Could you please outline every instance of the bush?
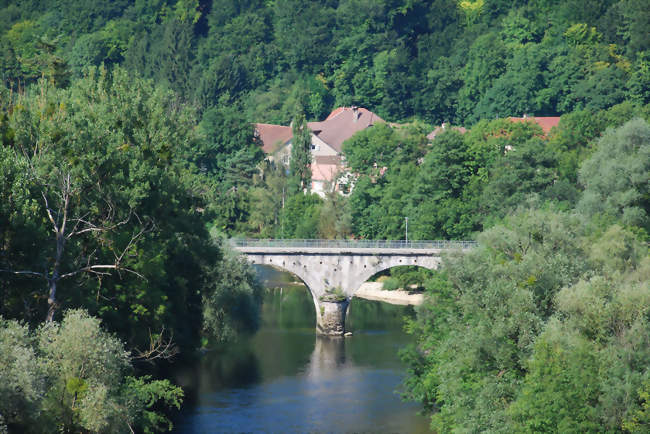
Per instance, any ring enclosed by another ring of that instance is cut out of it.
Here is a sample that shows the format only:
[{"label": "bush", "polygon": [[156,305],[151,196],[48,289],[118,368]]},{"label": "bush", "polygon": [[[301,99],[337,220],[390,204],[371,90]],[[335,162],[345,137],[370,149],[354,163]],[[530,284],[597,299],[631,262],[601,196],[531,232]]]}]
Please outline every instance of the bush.
[{"label": "bush", "polygon": [[[172,406],[179,408],[183,395],[182,390],[166,381],[151,381],[149,377],[135,378],[126,376],[132,371],[130,354],[120,340],[102,330],[99,319],[92,317],[84,310],[71,310],[66,313],[62,322],[45,323],[35,331],[16,321],[0,319],[0,411],[8,428],[16,432],[38,432],[40,427],[50,427],[54,430],[65,432],[107,432],[167,430],[172,428],[171,422],[162,414],[150,411],[153,406],[157,409]],[[3,425],[0,419],[0,433]]]},{"label": "bush", "polygon": [[400,283],[399,280],[393,277],[390,277],[382,281],[383,285],[381,289],[390,291],[398,289],[400,287]]}]

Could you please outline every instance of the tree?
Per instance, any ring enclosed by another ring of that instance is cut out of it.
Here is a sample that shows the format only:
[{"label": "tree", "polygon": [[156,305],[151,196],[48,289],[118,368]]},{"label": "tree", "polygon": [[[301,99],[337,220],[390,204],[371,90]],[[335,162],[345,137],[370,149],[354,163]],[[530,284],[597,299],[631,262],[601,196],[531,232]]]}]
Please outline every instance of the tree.
[{"label": "tree", "polygon": [[482,211],[491,218],[501,218],[510,213],[518,206],[524,203],[526,198],[532,194],[538,194],[543,198],[564,201],[568,198],[557,195],[558,191],[553,190],[557,179],[557,162],[554,155],[543,140],[537,138],[533,138],[500,156],[488,169],[490,173],[488,182],[485,186],[480,200]]},{"label": "tree", "polygon": [[463,205],[463,191],[471,176],[471,171],[468,159],[467,146],[459,132],[453,130],[444,132],[436,136],[431,150],[424,158],[414,182],[414,187],[409,199],[410,216],[412,217],[413,239],[440,239],[462,237],[462,232],[469,232],[470,228],[461,229],[457,227],[467,210]]},{"label": "tree", "polygon": [[[1,238],[0,269],[38,273],[56,284],[56,307],[82,307],[99,316],[133,348],[148,348],[164,334],[164,342],[172,338],[184,349],[199,346],[202,330],[203,293],[222,283],[214,280],[213,269],[219,268],[222,258],[221,247],[208,234],[207,223],[214,218],[210,179],[193,164],[193,152],[201,141],[194,112],[180,103],[170,92],[154,87],[151,82],[131,77],[119,67],[109,74],[105,69],[94,71],[65,91],[47,88],[22,95],[8,122],[14,137],[2,150],[3,179],[0,183]],[[24,275],[3,272],[0,281],[0,312],[7,317],[24,318],[32,322],[46,317],[47,293]]]},{"label": "tree", "polygon": [[471,119],[475,120],[471,115],[474,111],[475,106],[497,78],[505,72],[509,53],[507,49],[496,33],[487,33],[477,38],[472,45],[467,55],[468,59],[463,71],[463,85],[459,91],[459,101],[458,106],[462,119]]},{"label": "tree", "polygon": [[579,209],[589,215],[600,213],[620,218],[625,224],[637,226],[644,229],[646,233],[650,232],[650,195],[647,180],[650,169],[650,127],[644,120],[634,119],[617,129],[608,131],[598,142],[596,151],[589,159],[585,161],[579,172],[579,181],[585,188],[584,194],[578,205]]},{"label": "tree", "polygon": [[554,296],[564,287],[576,282],[587,269],[578,238],[582,233],[580,219],[568,215],[537,211],[525,211],[506,219],[503,224],[489,229],[479,236],[479,246],[467,254],[450,255],[443,262],[444,275],[426,284],[433,300],[423,305],[424,314],[411,327],[417,333],[419,350],[408,357],[415,363],[411,367],[414,377],[407,381],[414,396],[424,400],[425,404],[439,410],[432,414],[432,427],[442,431],[453,428],[471,431],[508,428],[508,408],[518,390],[526,370],[525,362],[537,337],[542,332],[546,321],[554,314]]},{"label": "tree", "polygon": [[159,411],[167,407],[179,408],[183,398],[183,391],[166,380],[152,380],[147,376],[137,378],[129,376],[133,371],[130,355],[121,341],[101,329],[99,320],[80,310],[66,311],[62,321],[45,323],[34,333],[18,322],[0,319],[0,343],[3,365],[0,376],[3,380],[0,390],[0,412],[12,430],[27,432],[38,432],[46,426],[65,431],[111,432],[140,430],[146,432],[170,430],[173,424]]},{"label": "tree", "polygon": [[294,117],[293,124],[293,136],[291,145],[290,176],[288,186],[289,192],[293,194],[311,189],[311,133],[307,125],[304,114],[300,113]]},{"label": "tree", "polygon": [[328,239],[343,239],[348,237],[351,233],[351,218],[347,198],[343,196],[337,191],[329,191],[326,195],[324,202],[320,211],[318,226],[318,232],[319,238]]},{"label": "tree", "polygon": [[254,272],[245,259],[227,251],[219,268],[214,270],[213,277],[215,284],[210,287],[209,291],[205,291],[203,295],[204,300],[203,307],[204,327],[209,337],[215,339],[218,344],[234,340],[241,333],[249,333],[255,331],[259,325],[258,321],[263,289],[256,277]]},{"label": "tree", "polygon": [[393,158],[395,150],[399,145],[399,141],[393,129],[388,124],[380,124],[358,132],[344,142],[343,149],[347,164],[351,170],[364,174],[376,174],[384,167],[388,166]]},{"label": "tree", "polygon": [[139,232],[135,233],[127,243],[124,249],[113,252],[113,261],[103,263],[97,259],[95,251],[90,253],[74,261],[73,269],[65,269],[66,244],[70,239],[93,233],[98,238],[100,243],[110,242],[104,235],[128,223],[129,218],[122,221],[114,221],[115,217],[109,208],[99,217],[99,221],[91,221],[86,214],[81,214],[79,210],[71,209],[74,203],[78,203],[84,200],[83,195],[79,187],[73,184],[70,173],[58,173],[59,183],[48,188],[47,180],[38,180],[38,173],[30,173],[29,177],[37,180],[36,190],[40,190],[43,201],[43,207],[55,236],[53,240],[54,247],[47,250],[54,252],[51,259],[52,267],[44,271],[5,269],[0,269],[1,272],[38,277],[46,280],[48,296],[47,300],[48,306],[46,321],[51,322],[58,307],[56,292],[59,281],[74,277],[81,273],[89,273],[99,276],[109,276],[112,271],[121,271],[133,273],[142,278],[139,273],[127,267],[122,266],[122,260],[134,248],[137,241],[149,228],[149,224],[144,224]]}]

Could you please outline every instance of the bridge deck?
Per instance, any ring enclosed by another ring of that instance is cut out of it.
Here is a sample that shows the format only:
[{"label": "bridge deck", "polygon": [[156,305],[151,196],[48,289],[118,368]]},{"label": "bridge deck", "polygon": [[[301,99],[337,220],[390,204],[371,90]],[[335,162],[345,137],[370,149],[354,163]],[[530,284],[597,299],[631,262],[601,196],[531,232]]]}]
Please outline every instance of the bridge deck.
[{"label": "bridge deck", "polygon": [[346,240],[288,239],[231,239],[230,243],[232,247],[241,252],[255,254],[273,253],[280,254],[300,253],[315,254],[346,254],[371,255],[377,254],[386,255],[392,254],[403,255],[425,255],[438,254],[445,250],[466,250],[476,246],[475,241],[411,241],[389,240]]}]

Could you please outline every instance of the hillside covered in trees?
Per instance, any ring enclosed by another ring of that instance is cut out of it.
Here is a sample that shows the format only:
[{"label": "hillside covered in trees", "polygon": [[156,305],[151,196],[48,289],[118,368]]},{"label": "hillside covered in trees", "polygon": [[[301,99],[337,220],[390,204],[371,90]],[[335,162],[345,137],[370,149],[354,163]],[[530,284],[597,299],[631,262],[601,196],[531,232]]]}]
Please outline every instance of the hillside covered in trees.
[{"label": "hillside covered in trees", "polygon": [[[480,247],[467,256],[448,256],[441,274],[396,270],[401,283],[418,282],[430,297],[409,327],[419,344],[403,354],[410,368],[405,394],[431,410],[433,425],[439,431],[648,432],[650,421],[650,299],[648,251],[650,228],[650,7],[648,0],[475,0],[263,0],[162,0],[142,1],[0,0],[0,430],[21,431],[47,426],[72,431],[164,430],[170,427],[163,409],[180,405],[183,392],[164,379],[151,377],[169,356],[233,339],[256,328],[261,293],[249,267],[228,251],[221,239],[232,236],[322,238],[401,239],[409,216],[409,239],[478,239]],[[261,122],[296,126],[323,119],[338,106],[365,106],[389,122],[360,132],[343,144],[343,154],[356,179],[351,195],[310,196],[299,190],[309,174],[295,161],[288,171],[266,161],[252,123]],[[561,116],[558,126],[547,133],[533,122],[511,123],[508,116]],[[428,140],[427,135],[443,121],[468,128],[466,133],[451,129]]]},{"label": "hillside covered in trees", "polygon": [[401,121],[416,118],[435,124],[445,121],[469,126],[478,120],[521,115],[560,115],[579,109],[601,110],[626,100],[648,104],[648,44],[649,7],[646,0],[567,1],[551,0],[516,1],[494,0],[459,1],[453,0],[347,0],[303,1],[299,0],[131,1],[6,0],[0,6],[0,78],[16,87],[32,82],[43,74],[63,87],[83,75],[85,66],[121,65],[129,71],[167,86],[204,113],[221,109],[243,117],[249,122],[288,123],[299,101],[311,120],[319,120],[337,106],[359,105],[371,109],[386,120]]},{"label": "hillside covered in trees", "polygon": [[[417,134],[407,133],[410,142],[419,142],[419,151],[402,155],[402,161],[415,165],[426,151],[424,135],[444,121],[470,128],[477,123],[524,114],[542,116],[574,115],[564,120],[561,135],[554,142],[551,156],[560,173],[549,170],[542,174],[565,199],[573,194],[564,181],[575,184],[577,164],[588,155],[588,143],[610,126],[621,124],[650,103],[649,9],[647,0],[567,1],[436,0],[228,1],[86,2],[61,1],[10,1],[0,5],[0,79],[15,93],[43,77],[53,86],[65,88],[86,75],[88,67],[103,65],[110,72],[117,64],[130,75],[153,80],[157,85],[173,92],[178,102],[194,108],[202,140],[193,148],[191,159],[212,181],[218,212],[212,224],[222,232],[260,236],[331,237],[353,234],[364,237],[398,237],[399,220],[369,229],[360,214],[372,212],[358,193],[351,210],[335,199],[323,202],[316,198],[286,197],[287,183],[283,171],[267,169],[260,178],[257,167],[264,156],[255,140],[251,122],[264,122],[287,125],[297,116],[320,121],[337,106],[364,106],[390,122],[416,123]],[[468,216],[468,205],[476,213],[481,187],[475,178],[473,188],[460,210],[454,205],[445,220],[419,229],[419,237],[466,237],[480,228],[492,205],[483,202],[480,217],[458,222],[458,212]],[[465,160],[446,196],[461,198],[461,186],[472,173],[485,182],[493,160],[471,143],[453,157]],[[419,210],[406,213],[420,220],[428,192],[407,201]],[[476,132],[468,141],[482,140]]]}]

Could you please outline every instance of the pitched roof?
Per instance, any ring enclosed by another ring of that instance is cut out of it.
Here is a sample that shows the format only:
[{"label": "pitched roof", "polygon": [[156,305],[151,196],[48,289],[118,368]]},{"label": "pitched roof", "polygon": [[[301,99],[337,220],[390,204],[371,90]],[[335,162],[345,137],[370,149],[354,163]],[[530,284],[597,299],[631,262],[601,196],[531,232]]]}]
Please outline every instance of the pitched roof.
[{"label": "pitched roof", "polygon": [[465,134],[467,131],[467,129],[461,126],[454,126],[450,127],[446,124],[443,123],[441,126],[437,126],[432,132],[427,135],[427,139],[432,140],[439,134],[440,134],[449,128],[450,130],[457,131],[462,134]]},{"label": "pitched roof", "polygon": [[287,126],[275,125],[271,124],[257,123],[255,126],[257,135],[263,144],[262,148],[265,153],[270,154],[278,150],[283,145],[289,141],[292,137],[292,128]]},{"label": "pitched roof", "polygon": [[331,112],[327,119],[321,122],[311,122],[307,124],[314,134],[338,152],[341,152],[343,142],[359,131],[363,130],[377,123],[384,123],[384,120],[372,112],[364,108],[350,107],[340,107]]},{"label": "pitched roof", "polygon": [[538,124],[542,129],[545,134],[548,134],[552,128],[558,125],[561,117],[536,117],[532,116],[530,117],[523,117],[519,118],[515,117],[510,117],[509,119],[514,122],[523,122],[532,121]]}]

